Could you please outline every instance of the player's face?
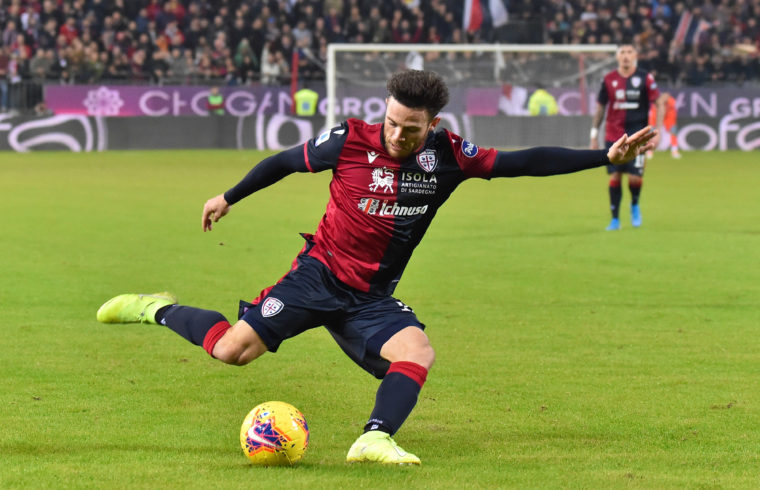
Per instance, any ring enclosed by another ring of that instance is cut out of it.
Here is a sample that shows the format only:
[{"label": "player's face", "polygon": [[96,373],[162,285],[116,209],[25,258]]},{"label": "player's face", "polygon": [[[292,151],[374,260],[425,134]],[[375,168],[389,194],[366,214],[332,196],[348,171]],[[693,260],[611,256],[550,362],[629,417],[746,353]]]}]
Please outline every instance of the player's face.
[{"label": "player's face", "polygon": [[623,45],[618,49],[616,57],[618,64],[619,68],[624,71],[628,71],[635,67],[637,58],[637,53],[633,46],[629,45]]},{"label": "player's face", "polygon": [[387,106],[383,130],[384,140],[387,152],[393,157],[401,159],[410,155],[423,145],[429,132],[433,130],[441,119],[437,117],[431,119],[427,111],[423,109],[413,109],[405,106],[392,97],[387,97],[386,102]]}]

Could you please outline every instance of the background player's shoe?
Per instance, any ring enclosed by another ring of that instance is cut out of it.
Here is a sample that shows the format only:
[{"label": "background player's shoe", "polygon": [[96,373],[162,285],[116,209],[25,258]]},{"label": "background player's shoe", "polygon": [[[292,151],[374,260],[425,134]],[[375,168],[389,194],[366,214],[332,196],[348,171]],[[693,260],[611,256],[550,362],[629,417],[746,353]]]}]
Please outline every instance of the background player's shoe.
[{"label": "background player's shoe", "polygon": [[610,223],[606,229],[608,231],[612,231],[619,230],[620,228],[620,223],[619,218],[612,218],[610,222]]},{"label": "background player's shoe", "polygon": [[360,462],[376,462],[388,464],[410,465],[408,464],[420,465],[421,461],[418,457],[405,451],[396,444],[389,434],[381,431],[368,431],[358,438],[351,447],[347,455],[347,462],[351,463]]},{"label": "background player's shoe", "polygon": [[646,152],[646,158],[648,159],[652,159],[654,156],[654,152],[650,150]]},{"label": "background player's shoe", "polygon": [[122,294],[111,299],[102,305],[99,309],[96,316],[98,321],[105,323],[151,323],[155,324],[155,314],[160,308],[177,303],[177,298],[174,294],[167,292],[162,292],[151,294]]},{"label": "background player's shoe", "polygon": [[678,150],[679,149],[673,149],[672,148],[671,153],[672,158],[676,159],[680,159],[682,156]]},{"label": "background player's shoe", "polygon": [[636,205],[631,205],[631,222],[633,227],[637,227],[641,226],[642,222],[641,212],[638,204],[634,204]]}]

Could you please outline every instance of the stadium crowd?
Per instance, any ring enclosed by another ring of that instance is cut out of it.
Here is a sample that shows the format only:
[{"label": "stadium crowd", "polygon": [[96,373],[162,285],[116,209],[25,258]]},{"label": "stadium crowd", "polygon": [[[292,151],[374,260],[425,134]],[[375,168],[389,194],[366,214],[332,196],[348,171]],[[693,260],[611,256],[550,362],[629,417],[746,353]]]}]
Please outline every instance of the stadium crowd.
[{"label": "stadium crowd", "polygon": [[[463,2],[458,0],[229,0],[0,0],[0,80],[8,83],[29,80],[46,83],[93,83],[106,80],[134,83],[173,83],[280,84],[289,80],[294,52],[298,53],[299,77],[323,79],[328,42],[369,43],[445,43],[504,42],[503,34],[511,25],[474,32],[463,31]],[[526,0],[510,0],[506,3],[512,24],[526,22],[540,27],[543,42],[557,44],[580,43],[619,43],[632,38],[639,49],[641,63],[667,83],[675,85],[701,85],[726,82],[760,82],[759,39],[760,0],[548,0],[537,2]]]}]

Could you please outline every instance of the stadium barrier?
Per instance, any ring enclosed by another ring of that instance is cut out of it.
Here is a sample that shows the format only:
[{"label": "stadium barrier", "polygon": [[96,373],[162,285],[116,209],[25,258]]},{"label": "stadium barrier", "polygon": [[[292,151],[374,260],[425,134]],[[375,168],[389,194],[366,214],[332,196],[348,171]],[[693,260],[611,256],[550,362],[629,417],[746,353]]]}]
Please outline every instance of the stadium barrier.
[{"label": "stadium barrier", "polygon": [[[298,117],[281,114],[255,114],[245,117],[224,116],[210,117],[110,117],[78,115],[14,116],[0,113],[0,151],[20,152],[58,150],[79,152],[117,150],[160,149],[239,149],[280,150],[296,145],[320,134],[325,128],[324,116]],[[441,124],[482,147],[515,148],[543,145],[583,148],[587,146],[590,116],[538,117],[490,116],[471,116],[444,112]],[[739,149],[748,151],[760,148],[760,121],[753,115],[739,112],[716,117],[680,118],[679,141],[683,150],[720,150]]]}]

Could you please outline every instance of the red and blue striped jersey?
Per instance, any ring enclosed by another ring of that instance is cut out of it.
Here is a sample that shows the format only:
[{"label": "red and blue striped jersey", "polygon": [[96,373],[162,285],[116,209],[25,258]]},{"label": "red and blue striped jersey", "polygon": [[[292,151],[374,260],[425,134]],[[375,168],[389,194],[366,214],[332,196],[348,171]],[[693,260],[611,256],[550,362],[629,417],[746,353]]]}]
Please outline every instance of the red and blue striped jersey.
[{"label": "red and blue striped jersey", "polygon": [[653,76],[645,71],[637,68],[631,76],[625,78],[616,70],[609,72],[604,78],[596,101],[601,105],[606,105],[606,124],[605,141],[609,142],[618,140],[624,133],[630,135],[648,125],[648,116],[650,104],[655,102],[660,93]]},{"label": "red and blue striped jersey", "polygon": [[460,183],[471,177],[490,178],[497,153],[495,149],[482,149],[445,129],[431,132],[424,144],[417,152],[404,159],[393,158],[386,151],[383,143],[382,124],[371,124],[355,119],[351,119],[326,131],[304,144],[303,150],[307,168],[312,172],[332,170],[329,203],[313,237],[314,244],[307,253],[322,262],[343,282],[359,290],[383,295],[392,293],[415,248],[419,243],[439,208]]}]

